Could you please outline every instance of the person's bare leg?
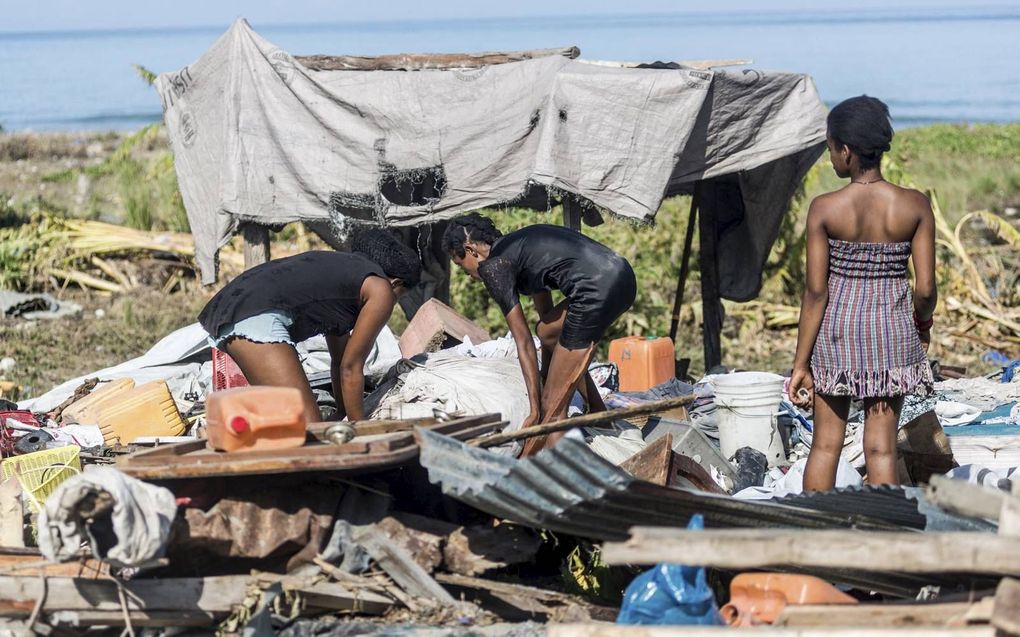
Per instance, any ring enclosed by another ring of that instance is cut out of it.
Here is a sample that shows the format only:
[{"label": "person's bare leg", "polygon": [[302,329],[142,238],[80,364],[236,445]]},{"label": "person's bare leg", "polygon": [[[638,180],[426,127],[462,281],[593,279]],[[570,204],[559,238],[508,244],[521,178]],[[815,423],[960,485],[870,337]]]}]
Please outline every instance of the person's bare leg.
[{"label": "person's bare leg", "polygon": [[[594,349],[594,344],[584,349],[570,350],[557,343],[551,362],[548,376],[542,393],[543,423],[551,422],[565,418],[571,397],[586,370]],[[526,443],[522,455],[526,457],[547,446],[551,446],[566,434],[563,432],[556,432],[546,436],[533,438]]]},{"label": "person's bare leg", "polygon": [[898,423],[903,403],[903,397],[891,397],[889,398],[869,398],[864,400],[865,417],[864,426],[864,452],[867,471],[867,483],[872,485],[897,483],[896,462],[896,444]]},{"label": "person's bare leg", "polygon": [[816,393],[814,401],[814,415],[812,443],[804,474],[803,485],[805,491],[826,491],[834,488],[839,458],[844,444],[847,417],[851,400],[847,397],[822,396]]},{"label": "person's bare leg", "polygon": [[309,423],[321,421],[321,416],[295,348],[287,343],[255,343],[242,338],[233,338],[223,348],[237,364],[250,384],[290,387],[298,389],[302,395],[306,420]]},{"label": "person's bare leg", "polygon": [[562,331],[568,305],[567,301],[563,300],[542,316],[536,325],[536,335],[541,343],[541,375],[544,381],[547,377],[553,354],[559,341],[559,337]]}]

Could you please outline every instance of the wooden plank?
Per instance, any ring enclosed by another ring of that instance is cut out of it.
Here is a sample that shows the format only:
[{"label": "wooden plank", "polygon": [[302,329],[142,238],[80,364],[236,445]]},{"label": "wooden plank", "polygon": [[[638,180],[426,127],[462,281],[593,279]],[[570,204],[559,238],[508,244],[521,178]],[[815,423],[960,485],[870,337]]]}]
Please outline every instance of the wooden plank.
[{"label": "wooden plank", "polygon": [[693,395],[681,397],[676,397],[629,407],[593,413],[535,426],[514,432],[494,435],[474,440],[471,444],[482,447],[496,446],[510,442],[570,429],[577,427],[585,427],[606,424],[618,419],[626,419],[630,417],[661,412],[690,404],[697,398]]},{"label": "wooden plank", "polygon": [[[133,627],[181,628],[190,627],[209,627],[229,614],[224,612],[180,611],[134,611],[128,613]],[[97,626],[124,626],[124,614],[122,610],[108,611],[58,611],[47,614],[48,622],[52,624],[86,627]]]},{"label": "wooden plank", "polygon": [[[223,576],[219,577],[195,578],[140,579],[122,582],[129,611],[192,611],[208,613],[229,613],[234,605],[243,600],[251,578],[247,576]],[[52,577],[46,579],[44,602],[41,612],[50,613],[60,611],[121,611],[117,582],[109,579],[100,580],[81,578]],[[15,617],[28,616],[37,599],[43,596],[43,582],[37,577],[0,576],[0,616]]]},{"label": "wooden plank", "polygon": [[[373,436],[361,436],[343,445],[319,443],[307,444],[303,447],[287,450],[223,453],[201,448],[178,454],[170,453],[156,454],[151,450],[118,459],[117,468],[134,477],[153,480],[252,475],[263,475],[317,471],[346,472],[394,466],[416,457],[418,451],[413,431]],[[459,439],[478,435],[498,426],[499,414],[485,414],[430,425],[428,428]]]},{"label": "wooden plank", "polygon": [[605,621],[614,621],[620,609],[592,604],[581,598],[564,593],[511,583],[453,574],[437,574],[437,579],[446,585],[467,591],[487,594],[527,614],[548,616],[556,614],[558,608],[574,609],[579,611],[587,618]]},{"label": "wooden plank", "polygon": [[[773,637],[884,637],[892,634],[897,637],[994,637],[994,630],[987,626],[980,626],[954,629],[938,628],[862,628],[847,626],[833,626],[822,628],[781,628],[757,627],[752,632]],[[604,624],[553,624],[547,628],[547,637],[719,637],[733,634],[733,629],[729,627],[679,626],[632,626]]]},{"label": "wooden plank", "polygon": [[993,520],[998,520],[1004,501],[1010,495],[1004,491],[968,482],[964,480],[952,479],[942,475],[933,475],[926,490],[926,497],[938,506],[948,511],[962,515]]},{"label": "wooden plank", "polygon": [[299,593],[308,606],[324,609],[374,615],[382,615],[395,605],[392,599],[367,590],[351,591],[339,583],[327,582],[321,582],[314,585],[292,589]]},{"label": "wooden plank", "polygon": [[641,480],[662,486],[666,486],[670,481],[673,456],[672,445],[673,441],[672,434],[667,433],[647,446],[619,465],[624,470]]},{"label": "wooden plank", "polygon": [[996,591],[991,619],[991,624],[1001,632],[1011,636],[1020,636],[1020,581],[1010,578],[1005,578],[1000,583]]},{"label": "wooden plank", "polygon": [[977,621],[980,616],[987,622],[991,615],[993,597],[988,597],[978,601],[969,602],[892,604],[884,603],[880,604],[874,603],[854,605],[787,605],[773,626],[802,628],[817,627],[852,626],[865,628],[876,627],[897,628],[901,627],[940,626],[946,627],[963,626]]},{"label": "wooden plank", "polygon": [[721,67],[753,64],[753,60],[748,58],[723,58],[719,59],[686,60],[658,63],[615,61],[591,60],[579,60],[579,62],[598,66],[603,66],[615,68],[647,68],[654,65],[660,65],[664,68],[677,67],[683,67],[696,70],[707,70]]},{"label": "wooden plank", "polygon": [[1020,540],[993,534],[972,532],[923,533],[874,532],[847,530],[761,530],[739,529],[689,531],[682,529],[650,527],[634,527],[627,542],[604,544],[603,559],[609,564],[652,564],[667,562],[698,566],[738,569],[790,566],[855,569],[864,571],[922,573],[953,572],[1007,575],[1020,574]]},{"label": "wooden plank", "polygon": [[375,56],[331,56],[321,55],[295,56],[295,60],[312,71],[367,71],[372,70],[403,71],[465,69],[554,56],[561,56],[573,59],[580,55],[580,50],[575,46],[566,47],[506,52],[461,53],[439,54],[434,53],[402,54]]},{"label": "wooden plank", "polygon": [[379,530],[371,526],[358,528],[352,535],[352,540],[363,548],[382,569],[407,593],[412,597],[430,599],[434,600],[445,606],[455,606],[456,602],[453,597],[403,550],[397,546]]}]

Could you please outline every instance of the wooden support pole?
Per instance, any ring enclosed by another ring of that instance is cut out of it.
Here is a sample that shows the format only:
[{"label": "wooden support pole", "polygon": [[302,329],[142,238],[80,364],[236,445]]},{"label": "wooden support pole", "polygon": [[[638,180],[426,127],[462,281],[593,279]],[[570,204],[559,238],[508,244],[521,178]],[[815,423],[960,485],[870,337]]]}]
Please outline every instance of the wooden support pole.
[{"label": "wooden support pole", "polygon": [[703,343],[706,372],[721,364],[722,359],[721,342],[721,332],[723,321],[722,305],[720,301],[717,252],[718,238],[715,211],[712,206],[702,207],[699,200],[699,230],[701,286],[703,313]]},{"label": "wooden support pole", "polygon": [[692,248],[694,232],[697,221],[697,212],[699,188],[700,182],[696,182],[691,202],[679,272],[676,292],[673,309],[670,333],[670,338],[675,346],[679,322],[687,280],[689,276],[689,265]]},{"label": "wooden support pole", "polygon": [[582,211],[579,203],[572,195],[567,195],[562,198],[561,202],[563,218],[563,226],[569,228],[578,232],[582,232],[581,225]]},{"label": "wooden support pole", "polygon": [[376,56],[331,56],[321,55],[295,56],[295,60],[312,71],[334,71],[339,70],[360,71],[373,70],[406,71],[456,69],[474,68],[554,56],[561,56],[572,60],[580,55],[580,50],[575,46],[556,48],[506,52],[462,53],[444,53],[396,54]]},{"label": "wooden support pole", "polygon": [[1020,539],[995,534],[971,532],[922,533],[878,532],[847,530],[759,530],[737,529],[694,531],[672,528],[634,527],[627,542],[604,544],[603,557],[607,564],[655,564],[660,562],[733,569],[767,568],[785,566],[844,569],[884,572],[929,573],[947,572],[1020,575]]},{"label": "wooden support pole", "polygon": [[267,227],[251,222],[243,222],[240,227],[244,243],[243,249],[244,259],[244,266],[246,270],[266,262],[270,261],[270,235]]}]

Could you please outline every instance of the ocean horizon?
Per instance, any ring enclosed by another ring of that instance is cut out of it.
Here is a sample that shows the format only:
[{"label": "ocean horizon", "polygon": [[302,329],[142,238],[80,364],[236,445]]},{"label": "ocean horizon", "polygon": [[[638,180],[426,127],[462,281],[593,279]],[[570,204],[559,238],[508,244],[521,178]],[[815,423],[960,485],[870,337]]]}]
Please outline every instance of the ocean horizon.
[{"label": "ocean horizon", "polygon": [[[1016,33],[1020,32],[1020,6],[870,10],[864,13],[844,10],[735,12],[699,12],[434,20],[252,24],[256,32],[293,54],[358,55],[417,52],[477,52],[579,46],[582,59],[650,62],[707,59],[751,59],[750,68],[810,74],[827,105],[863,92],[881,98],[889,105],[898,128],[938,122],[965,123],[1020,122],[1020,60],[1015,48]],[[162,119],[159,98],[132,67],[137,64],[157,73],[175,71],[199,58],[230,25],[222,26],[65,31],[0,32],[0,125],[6,131],[133,130]]]}]

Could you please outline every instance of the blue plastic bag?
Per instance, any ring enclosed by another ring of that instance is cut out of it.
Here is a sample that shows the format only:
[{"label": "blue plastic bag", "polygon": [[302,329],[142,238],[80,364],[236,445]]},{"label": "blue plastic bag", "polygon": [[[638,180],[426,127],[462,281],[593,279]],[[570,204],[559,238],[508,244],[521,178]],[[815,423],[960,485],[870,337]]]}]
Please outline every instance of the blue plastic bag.
[{"label": "blue plastic bag", "polygon": [[[713,593],[706,583],[705,568],[671,564],[660,564],[636,577],[626,589],[621,610],[617,620],[618,624],[684,625],[723,625]],[[703,517],[698,513],[690,521],[687,528],[693,530],[703,529]]]}]

